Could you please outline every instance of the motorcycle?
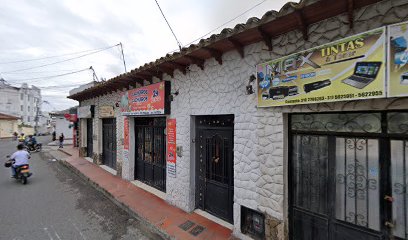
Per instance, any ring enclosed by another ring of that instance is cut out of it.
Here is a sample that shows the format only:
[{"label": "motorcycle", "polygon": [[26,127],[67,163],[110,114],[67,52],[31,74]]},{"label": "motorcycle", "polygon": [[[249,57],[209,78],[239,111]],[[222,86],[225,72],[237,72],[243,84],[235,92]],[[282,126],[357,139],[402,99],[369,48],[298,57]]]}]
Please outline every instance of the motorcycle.
[{"label": "motorcycle", "polygon": [[29,152],[40,152],[42,149],[42,145],[41,143],[38,143],[34,144],[26,144],[26,150]]},{"label": "motorcycle", "polygon": [[[27,184],[28,179],[32,174],[29,170],[29,165],[27,164],[23,165],[22,165],[16,168],[16,173],[15,177],[17,181],[21,181],[22,184]],[[12,163],[13,165],[15,161],[12,159],[10,159],[5,162],[4,166],[10,168],[8,167],[12,167]],[[9,156],[6,157],[9,158]]]}]

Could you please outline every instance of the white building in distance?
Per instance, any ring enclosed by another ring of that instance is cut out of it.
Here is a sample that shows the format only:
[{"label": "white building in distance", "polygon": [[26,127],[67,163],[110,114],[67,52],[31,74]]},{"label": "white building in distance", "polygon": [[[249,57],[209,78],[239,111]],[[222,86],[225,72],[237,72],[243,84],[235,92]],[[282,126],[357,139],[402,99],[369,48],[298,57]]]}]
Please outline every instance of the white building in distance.
[{"label": "white building in distance", "polygon": [[5,81],[2,77],[0,80],[0,112],[7,114],[12,115],[19,117],[24,124],[29,125],[35,127],[36,117],[41,115],[41,106],[42,102],[41,91],[40,89],[34,86],[29,87],[27,83],[23,83],[20,87],[15,87]]}]

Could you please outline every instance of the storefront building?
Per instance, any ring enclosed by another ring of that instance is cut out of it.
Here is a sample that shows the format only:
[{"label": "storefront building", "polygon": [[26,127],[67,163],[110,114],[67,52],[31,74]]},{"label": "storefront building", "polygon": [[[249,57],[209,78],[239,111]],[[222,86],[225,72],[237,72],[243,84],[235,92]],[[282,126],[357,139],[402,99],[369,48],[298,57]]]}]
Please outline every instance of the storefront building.
[{"label": "storefront building", "polygon": [[198,210],[212,215],[233,227],[234,235],[242,239],[364,239],[407,238],[408,229],[406,183],[406,142],[408,131],[408,90],[405,80],[408,70],[405,64],[408,35],[408,24],[399,24],[408,20],[408,3],[404,1],[377,1],[373,0],[333,1],[306,0],[296,5],[287,4],[278,12],[267,12],[261,20],[253,19],[232,29],[225,29],[219,34],[172,55],[167,56],[69,97],[79,101],[81,107],[94,105],[94,117],[90,125],[84,117],[81,121],[81,146],[84,157],[90,141],[83,135],[92,135],[93,162],[105,165],[122,178],[144,184],[160,192],[167,202],[189,212]]}]

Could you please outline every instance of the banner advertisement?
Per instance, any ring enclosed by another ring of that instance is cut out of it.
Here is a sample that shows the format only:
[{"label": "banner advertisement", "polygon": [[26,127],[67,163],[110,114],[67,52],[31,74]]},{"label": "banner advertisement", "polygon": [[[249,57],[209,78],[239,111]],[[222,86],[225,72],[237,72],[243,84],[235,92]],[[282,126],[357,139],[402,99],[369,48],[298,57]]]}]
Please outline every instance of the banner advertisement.
[{"label": "banner advertisement", "polygon": [[127,117],[124,117],[124,149],[129,149],[129,122]]},{"label": "banner advertisement", "polygon": [[139,88],[130,90],[124,93],[122,97],[120,105],[121,107],[122,115],[150,115],[169,114],[169,105],[168,98],[170,91],[170,83],[165,81],[159,83],[153,84]]},{"label": "banner advertisement", "polygon": [[385,97],[385,28],[381,28],[353,36],[334,42],[281,58],[257,65],[258,101],[258,107],[265,107],[339,101]]},{"label": "banner advertisement", "polygon": [[176,119],[167,119],[166,125],[167,139],[167,152],[167,172],[168,176],[172,177],[176,177],[176,126]]},{"label": "banner advertisement", "polygon": [[124,117],[124,132],[123,134],[124,138],[123,157],[123,161],[129,161],[129,122],[127,117]]},{"label": "banner advertisement", "polygon": [[403,23],[396,24],[388,27],[389,46],[388,49],[388,96],[391,97],[404,96],[408,96],[408,43],[408,21]]}]

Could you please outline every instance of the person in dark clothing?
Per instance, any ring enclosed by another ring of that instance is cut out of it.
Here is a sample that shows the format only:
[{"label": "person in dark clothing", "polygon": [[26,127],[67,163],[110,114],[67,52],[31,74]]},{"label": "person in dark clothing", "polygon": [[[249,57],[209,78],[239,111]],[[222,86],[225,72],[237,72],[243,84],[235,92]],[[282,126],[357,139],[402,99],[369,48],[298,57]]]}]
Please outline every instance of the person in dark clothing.
[{"label": "person in dark clothing", "polygon": [[56,133],[54,130],[52,133],[52,141],[55,141],[56,139]]},{"label": "person in dark clothing", "polygon": [[64,136],[62,132],[61,135],[59,137],[59,148],[63,148],[63,146]]}]

